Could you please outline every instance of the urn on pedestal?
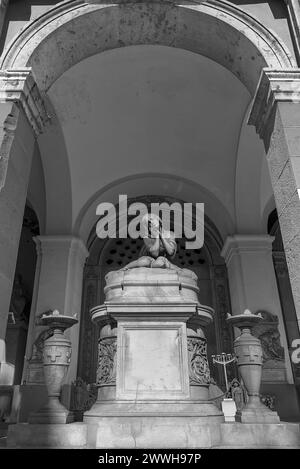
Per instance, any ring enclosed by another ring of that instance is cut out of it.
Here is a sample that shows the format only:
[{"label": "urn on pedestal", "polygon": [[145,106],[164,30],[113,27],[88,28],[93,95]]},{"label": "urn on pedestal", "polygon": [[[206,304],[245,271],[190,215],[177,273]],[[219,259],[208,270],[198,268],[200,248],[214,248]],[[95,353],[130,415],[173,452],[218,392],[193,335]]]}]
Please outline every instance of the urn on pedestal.
[{"label": "urn on pedestal", "polygon": [[241,335],[235,339],[234,348],[239,372],[247,391],[249,399],[246,405],[242,410],[238,410],[236,414],[236,421],[244,423],[276,423],[280,421],[278,414],[270,410],[260,402],[260,390],[262,371],[262,348],[260,340],[252,334],[252,329],[256,324],[262,320],[261,315],[252,314],[249,310],[245,310],[244,314],[232,316],[228,317],[227,321],[232,325],[241,329]]},{"label": "urn on pedestal", "polygon": [[43,359],[43,364],[45,383],[47,387],[48,395],[48,403],[38,411],[31,414],[29,418],[29,423],[60,423],[64,424],[74,421],[73,413],[68,411],[60,402],[59,398],[61,390],[62,382],[65,377],[68,370],[71,359],[71,341],[64,336],[64,331],[78,322],[76,318],[69,316],[60,315],[58,311],[54,310],[50,315],[44,315],[41,319],[41,325],[50,326],[54,333],[44,342]]}]

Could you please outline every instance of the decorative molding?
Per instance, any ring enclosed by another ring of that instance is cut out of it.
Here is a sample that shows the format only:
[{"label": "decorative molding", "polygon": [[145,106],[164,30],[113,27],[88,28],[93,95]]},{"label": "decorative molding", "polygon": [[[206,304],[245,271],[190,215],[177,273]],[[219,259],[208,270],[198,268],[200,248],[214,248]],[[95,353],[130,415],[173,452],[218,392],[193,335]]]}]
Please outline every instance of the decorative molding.
[{"label": "decorative molding", "polygon": [[255,254],[259,252],[266,253],[272,253],[272,244],[275,238],[271,236],[267,235],[236,235],[232,236],[228,236],[221,252],[221,256],[225,259],[227,266],[229,265],[234,255],[240,255],[244,253]]},{"label": "decorative molding", "polygon": [[44,99],[41,95],[30,68],[22,68],[24,69],[6,70],[0,70],[0,103],[13,102],[17,104],[24,112],[30,124],[37,135],[43,132],[44,128],[49,122],[51,118],[46,109]]},{"label": "decorative molding", "polygon": [[210,385],[210,372],[207,357],[207,342],[205,338],[193,336],[187,336],[187,344],[189,359],[189,377],[190,385]]},{"label": "decorative molding", "polygon": [[277,103],[279,102],[300,103],[300,68],[278,70],[265,68],[262,72],[248,120],[248,124],[255,126],[257,132],[262,139],[264,138],[271,116]]}]

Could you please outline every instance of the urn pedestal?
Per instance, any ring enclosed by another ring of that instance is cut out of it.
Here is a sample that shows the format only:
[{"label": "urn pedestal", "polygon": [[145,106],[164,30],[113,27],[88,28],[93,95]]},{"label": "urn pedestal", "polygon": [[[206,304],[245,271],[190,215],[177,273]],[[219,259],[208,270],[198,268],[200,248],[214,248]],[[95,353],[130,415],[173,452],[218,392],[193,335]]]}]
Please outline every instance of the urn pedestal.
[{"label": "urn pedestal", "polygon": [[42,317],[41,322],[45,325],[49,326],[53,331],[53,335],[48,338],[44,343],[43,358],[43,364],[45,383],[47,387],[48,395],[48,403],[36,412],[32,413],[29,417],[28,423],[35,424],[41,423],[46,424],[62,424],[69,423],[74,421],[74,414],[70,412],[61,404],[59,399],[63,380],[65,378],[71,359],[71,341],[64,336],[64,331],[78,322],[75,318],[61,315],[53,311],[52,315]]},{"label": "urn pedestal", "polygon": [[271,410],[261,403],[260,398],[260,389],[262,373],[262,348],[260,340],[251,333],[252,329],[258,322],[262,320],[262,316],[252,314],[248,309],[243,314],[229,317],[228,322],[241,330],[241,335],[235,339],[234,346],[238,369],[247,391],[249,399],[246,405],[242,410],[238,410],[236,414],[236,421],[244,423],[279,423],[280,421],[278,414]]},{"label": "urn pedestal", "polygon": [[[118,444],[131,445],[134,432],[141,431],[153,442],[153,438],[163,438],[173,444],[170,439],[189,431],[189,425],[207,423],[224,422],[223,414],[208,398],[210,375],[206,352],[205,326],[212,321],[212,309],[199,304],[197,297],[198,290],[196,279],[169,269],[136,268],[123,272],[111,272],[106,278],[106,303],[90,310],[92,321],[99,326],[100,332],[98,347],[98,368],[97,372],[98,400],[90,410],[84,414],[84,422],[98,425],[96,447],[114,447],[118,438]],[[123,437],[119,441],[120,431]]]}]

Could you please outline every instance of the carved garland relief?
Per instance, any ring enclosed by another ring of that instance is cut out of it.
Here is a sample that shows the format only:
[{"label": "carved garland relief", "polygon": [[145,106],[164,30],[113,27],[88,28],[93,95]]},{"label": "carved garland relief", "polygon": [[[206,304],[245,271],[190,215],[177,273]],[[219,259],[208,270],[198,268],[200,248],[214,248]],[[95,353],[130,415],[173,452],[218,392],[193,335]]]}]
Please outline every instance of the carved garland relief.
[{"label": "carved garland relief", "polygon": [[210,374],[208,362],[207,357],[207,344],[206,339],[198,337],[188,337],[187,342],[189,358],[189,369],[190,385],[209,385],[210,381]]}]

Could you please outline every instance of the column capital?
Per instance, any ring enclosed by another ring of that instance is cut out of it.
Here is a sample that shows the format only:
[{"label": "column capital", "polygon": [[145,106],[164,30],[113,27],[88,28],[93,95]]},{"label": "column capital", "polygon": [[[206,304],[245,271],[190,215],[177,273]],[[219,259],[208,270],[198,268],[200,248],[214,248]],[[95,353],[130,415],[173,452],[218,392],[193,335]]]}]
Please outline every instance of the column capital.
[{"label": "column capital", "polygon": [[300,68],[282,69],[275,70],[275,69],[264,68],[261,74],[247,124],[254,125],[259,136],[263,139],[265,134],[268,123],[276,105],[280,102],[299,103],[300,105]]},{"label": "column capital", "polygon": [[43,236],[37,236],[34,238],[38,254],[45,254],[50,253],[54,251],[60,250],[64,250],[68,249],[81,255],[83,262],[89,254],[89,252],[85,244],[81,238],[75,237],[71,235],[47,235]]},{"label": "column capital", "polygon": [[234,255],[239,255],[245,253],[252,254],[256,254],[260,252],[268,253],[272,253],[272,244],[275,238],[273,236],[265,235],[235,235],[227,237],[221,252],[221,256],[224,257],[226,264],[228,265]]},{"label": "column capital", "polygon": [[44,98],[39,89],[33,76],[31,68],[24,68],[20,69],[0,70],[0,103],[13,102],[17,103],[24,112],[30,124],[37,135],[43,132],[44,128],[50,120],[50,115],[47,111]]}]

